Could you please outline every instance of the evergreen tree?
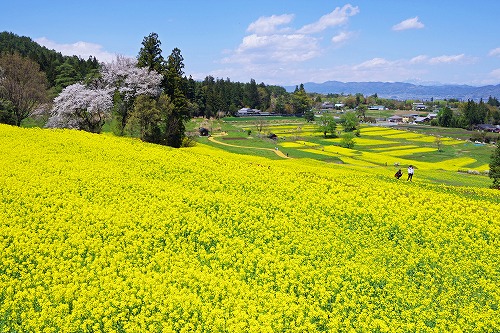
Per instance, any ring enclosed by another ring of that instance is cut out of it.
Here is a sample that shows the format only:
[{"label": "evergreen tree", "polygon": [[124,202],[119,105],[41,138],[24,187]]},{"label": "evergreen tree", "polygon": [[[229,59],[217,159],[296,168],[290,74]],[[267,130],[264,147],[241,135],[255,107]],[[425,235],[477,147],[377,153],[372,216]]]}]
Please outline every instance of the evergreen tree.
[{"label": "evergreen tree", "polygon": [[55,69],[57,73],[55,80],[55,85],[56,83],[55,90],[60,93],[64,88],[68,86],[76,83],[82,80],[82,78],[75,68],[68,62],[70,61],[66,61]]},{"label": "evergreen tree", "polygon": [[500,103],[496,97],[489,96],[487,104],[491,105],[492,106],[500,107]]},{"label": "evergreen tree", "polygon": [[162,57],[161,42],[157,34],[153,32],[149,35],[143,39],[142,46],[137,57],[138,61],[138,67],[146,67],[150,70],[153,70],[159,73],[163,72],[165,62],[163,56]]},{"label": "evergreen tree", "polygon": [[437,119],[438,121],[439,126],[444,127],[451,127],[452,123],[453,115],[453,111],[448,107],[444,107],[439,111]]},{"label": "evergreen tree", "polygon": [[489,113],[489,110],[486,103],[485,104],[482,98],[477,106],[477,111],[478,124],[485,123]]},{"label": "evergreen tree", "polygon": [[461,106],[462,112],[465,119],[467,128],[472,129],[475,125],[484,123],[486,117],[488,113],[488,109],[482,99],[479,104],[475,103],[473,100],[469,100]]},{"label": "evergreen tree", "polygon": [[295,91],[292,95],[292,100],[291,101],[295,114],[301,115],[305,115],[306,111],[311,111],[307,115],[307,121],[311,121],[315,118],[313,113],[311,118],[311,114],[313,112],[310,110],[311,106],[311,102],[305,91],[303,84],[300,84],[300,87],[296,87]]},{"label": "evergreen tree", "polygon": [[185,124],[190,118],[188,103],[185,93],[188,80],[183,78],[184,72],[183,73],[184,64],[180,49],[174,48],[171,54],[168,58],[165,70],[165,78],[166,84],[165,91],[166,95],[170,98],[173,105],[173,112],[169,114],[167,119],[168,127],[166,143],[168,146],[177,147],[181,147],[185,134]]},{"label": "evergreen tree", "polygon": [[258,88],[255,80],[251,79],[249,84],[247,84],[246,89],[246,102],[245,104],[249,106],[251,108],[258,108],[260,104]]},{"label": "evergreen tree", "polygon": [[496,145],[496,148],[491,157],[491,160],[489,166],[490,167],[489,172],[489,176],[492,180],[493,178],[493,183],[491,187],[496,189],[500,189],[500,141],[498,141]]},{"label": "evergreen tree", "polygon": [[278,114],[285,114],[286,112],[285,103],[285,99],[283,95],[276,97],[275,100],[274,111]]},{"label": "evergreen tree", "polygon": [[268,88],[267,87],[264,83],[260,83],[258,86],[259,100],[259,109],[263,110],[264,111],[268,110],[270,108],[271,100],[271,95]]}]

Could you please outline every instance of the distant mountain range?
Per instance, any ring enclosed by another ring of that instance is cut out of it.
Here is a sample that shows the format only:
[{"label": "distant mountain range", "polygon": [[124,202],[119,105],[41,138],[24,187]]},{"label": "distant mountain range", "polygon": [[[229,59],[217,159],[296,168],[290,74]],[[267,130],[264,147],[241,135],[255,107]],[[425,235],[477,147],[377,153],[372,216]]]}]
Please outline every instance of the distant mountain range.
[{"label": "distant mountain range", "polygon": [[[453,99],[466,100],[470,99],[478,101],[479,99],[488,100],[489,96],[500,98],[500,85],[477,86],[461,85],[417,85],[409,83],[399,82],[350,82],[329,81],[322,83],[311,83],[313,82],[304,83],[304,87],[307,92],[312,92],[324,94],[334,93],[341,94],[352,94],[361,93],[366,96],[377,94],[379,97],[400,100],[417,99],[421,100],[440,99]],[[290,92],[294,92],[295,86],[285,86],[285,89]]]}]

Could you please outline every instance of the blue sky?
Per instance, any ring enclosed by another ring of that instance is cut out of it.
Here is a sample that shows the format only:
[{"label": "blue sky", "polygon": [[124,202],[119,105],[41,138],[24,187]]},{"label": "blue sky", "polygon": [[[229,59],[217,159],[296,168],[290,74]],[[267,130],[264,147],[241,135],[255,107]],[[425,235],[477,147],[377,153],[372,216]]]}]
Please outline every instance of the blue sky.
[{"label": "blue sky", "polygon": [[134,1],[121,0],[81,1],[20,1],[0,0],[0,30],[30,37],[41,44],[66,54],[76,54],[86,58],[91,54],[103,61],[110,61],[118,54],[136,58],[144,37],[153,32],[158,33],[165,59],[176,46],[184,57],[185,74],[200,80],[209,75],[234,81],[249,82],[251,78],[267,84],[292,85],[308,82],[343,81],[372,81],[484,85],[500,83],[500,0],[467,1],[463,0],[392,0],[328,1],[318,0],[302,1],[280,0],[194,0],[190,1],[156,0]]}]

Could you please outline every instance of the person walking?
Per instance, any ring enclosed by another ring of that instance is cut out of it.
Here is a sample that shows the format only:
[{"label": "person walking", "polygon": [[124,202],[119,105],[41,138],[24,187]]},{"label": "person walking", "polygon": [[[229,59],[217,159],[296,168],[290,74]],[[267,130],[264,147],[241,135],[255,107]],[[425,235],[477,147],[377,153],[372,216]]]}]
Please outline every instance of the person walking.
[{"label": "person walking", "polygon": [[414,172],[414,167],[411,165],[410,164],[407,170],[408,176],[407,181],[412,181],[412,179]]}]

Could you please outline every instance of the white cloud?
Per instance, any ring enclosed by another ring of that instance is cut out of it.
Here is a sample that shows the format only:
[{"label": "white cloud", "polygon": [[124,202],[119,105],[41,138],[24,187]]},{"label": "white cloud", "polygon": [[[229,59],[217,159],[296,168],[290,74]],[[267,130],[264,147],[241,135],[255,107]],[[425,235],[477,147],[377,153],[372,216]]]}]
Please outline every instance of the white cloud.
[{"label": "white cloud", "polygon": [[333,43],[338,44],[346,41],[350,39],[353,35],[353,33],[351,32],[347,32],[343,31],[345,32],[341,32],[333,37],[331,39]]},{"label": "white cloud", "polygon": [[465,60],[465,56],[464,54],[460,54],[458,55],[446,55],[435,57],[429,59],[429,64],[443,64],[459,62],[460,61]]},{"label": "white cloud", "polygon": [[496,69],[490,72],[490,76],[497,80],[500,80],[500,68],[499,68],[497,69]]},{"label": "white cloud", "polygon": [[383,58],[374,58],[372,59],[364,62],[360,64],[353,67],[356,70],[365,69],[386,68],[393,65],[393,62],[387,60]]},{"label": "white cloud", "polygon": [[33,40],[41,45],[54,50],[62,54],[67,56],[71,56],[76,55],[84,59],[88,59],[90,56],[94,56],[101,62],[111,62],[116,58],[116,54],[111,53],[103,50],[103,48],[101,45],[87,42],[80,41],[72,44],[59,44],[46,38],[47,37],[44,37]]},{"label": "white cloud", "polygon": [[323,16],[317,21],[313,23],[304,26],[297,32],[307,34],[316,33],[320,32],[330,27],[341,25],[347,23],[349,17],[353,16],[359,13],[359,9],[356,5],[356,8],[349,4],[345,4],[342,8],[338,7],[330,13]]},{"label": "white cloud", "polygon": [[493,49],[487,54],[490,56],[500,56],[500,47],[498,48]]},{"label": "white cloud", "polygon": [[415,64],[424,63],[428,60],[428,56],[424,55],[419,55],[409,60],[410,65],[411,64]]},{"label": "white cloud", "polygon": [[282,15],[273,15],[269,17],[261,17],[256,21],[251,23],[247,29],[248,32],[253,32],[260,35],[265,34],[271,34],[277,32],[277,26],[278,26],[290,23],[293,20],[294,16],[293,14],[284,14]]},{"label": "white cloud", "polygon": [[[349,17],[355,15],[359,12],[358,8],[348,4],[342,7],[338,7],[330,13],[321,17],[318,21],[304,26],[297,30],[288,25],[293,21],[295,15],[291,14],[276,15],[261,17],[249,24],[247,29],[248,35],[244,36],[240,44],[235,50],[227,52],[227,56],[220,62],[227,64],[234,63],[245,64],[246,66],[255,65],[262,67],[277,63],[281,64],[303,62],[317,57],[323,53],[325,48],[320,46],[323,37],[310,34],[321,32],[327,28],[344,24],[348,21]],[[331,39],[333,43],[340,43],[350,38],[353,34],[349,32],[340,32]]]},{"label": "white cloud", "polygon": [[392,30],[397,31],[399,31],[411,29],[419,29],[424,28],[424,24],[420,22],[418,16],[416,16],[416,17],[405,20],[397,24],[392,27]]},{"label": "white cloud", "polygon": [[359,12],[358,8],[348,4],[342,7],[338,7],[328,14],[323,16],[314,22],[297,29],[291,24],[296,16],[292,14],[276,15],[261,17],[249,24],[246,35],[242,38],[241,42],[235,49],[226,51],[225,56],[221,61],[225,68],[211,71],[210,75],[218,77],[229,77],[239,80],[246,80],[258,77],[266,83],[279,84],[288,84],[302,78],[312,77],[318,72],[318,78],[323,71],[310,64],[311,68],[299,69],[298,63],[303,63],[319,57],[329,49],[325,42],[329,40],[333,43],[340,45],[356,34],[348,31],[335,31],[333,37],[328,37],[320,33],[329,28],[347,24],[351,16],[355,15]]},{"label": "white cloud", "polygon": [[319,54],[320,49],[316,38],[301,34],[277,34],[266,36],[261,36],[254,34],[244,37],[242,42],[232,55],[223,60],[224,63],[249,63],[260,62],[273,63],[280,62],[284,63],[289,62],[301,62],[315,57]]}]

